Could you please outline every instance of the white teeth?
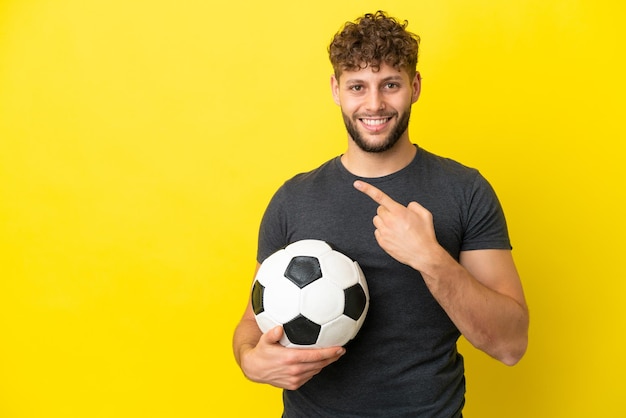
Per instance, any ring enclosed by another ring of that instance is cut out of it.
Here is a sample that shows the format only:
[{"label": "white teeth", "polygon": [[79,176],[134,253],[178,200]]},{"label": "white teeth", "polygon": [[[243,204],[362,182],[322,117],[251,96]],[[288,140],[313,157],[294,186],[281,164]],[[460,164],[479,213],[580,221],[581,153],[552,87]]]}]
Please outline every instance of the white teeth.
[{"label": "white teeth", "polygon": [[387,122],[390,119],[386,118],[388,119],[361,119],[363,123],[369,126],[376,126],[381,125]]}]

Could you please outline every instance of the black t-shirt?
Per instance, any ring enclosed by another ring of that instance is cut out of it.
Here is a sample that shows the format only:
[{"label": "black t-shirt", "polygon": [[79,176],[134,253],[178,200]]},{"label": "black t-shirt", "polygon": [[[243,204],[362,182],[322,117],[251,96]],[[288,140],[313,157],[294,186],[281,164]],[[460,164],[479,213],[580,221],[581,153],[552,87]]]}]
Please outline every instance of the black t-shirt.
[{"label": "black t-shirt", "polygon": [[415,158],[408,166],[393,174],[378,178],[360,178],[348,172],[337,157],[310,172],[297,175],[285,183],[272,198],[261,223],[257,260],[261,262],[278,249],[300,239],[317,239],[327,241],[336,249],[359,263],[366,277],[370,294],[370,307],[365,323],[356,338],[346,345],[347,353],[296,391],[284,391],[284,417],[451,417],[460,416],[464,401],[465,385],[463,359],[456,349],[459,331],[430,293],[418,271],[396,261],[381,249],[374,238],[373,220],[378,204],[352,186],[356,179],[366,180],[405,206],[412,201],[418,202],[433,214],[436,235],[440,244],[458,261],[460,251],[483,249],[511,249],[503,211],[493,190],[478,171],[418,148]]}]

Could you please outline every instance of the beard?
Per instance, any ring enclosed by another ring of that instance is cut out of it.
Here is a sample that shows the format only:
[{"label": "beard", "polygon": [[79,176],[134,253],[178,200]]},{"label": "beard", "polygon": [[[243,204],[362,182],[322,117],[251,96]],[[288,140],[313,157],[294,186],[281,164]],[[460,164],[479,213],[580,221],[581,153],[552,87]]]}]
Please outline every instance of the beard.
[{"label": "beard", "polygon": [[411,108],[409,107],[405,112],[401,113],[397,122],[391,131],[383,141],[378,143],[371,143],[365,140],[357,128],[356,122],[358,119],[357,115],[354,118],[354,122],[349,116],[342,112],[344,122],[347,132],[360,149],[366,152],[375,153],[381,153],[387,151],[393,147],[407,130],[409,123]]}]

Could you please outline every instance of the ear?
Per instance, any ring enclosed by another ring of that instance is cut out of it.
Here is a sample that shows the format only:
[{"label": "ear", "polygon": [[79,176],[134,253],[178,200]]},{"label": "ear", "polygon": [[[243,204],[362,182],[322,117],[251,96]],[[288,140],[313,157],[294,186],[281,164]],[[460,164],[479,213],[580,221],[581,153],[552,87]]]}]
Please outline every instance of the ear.
[{"label": "ear", "polygon": [[338,105],[340,105],[339,94],[339,82],[336,78],[335,75],[331,75],[330,81],[331,87],[331,91],[333,96],[334,102]]},{"label": "ear", "polygon": [[420,95],[421,91],[421,76],[419,72],[416,72],[415,76],[412,83],[413,90],[412,99],[412,103],[415,103],[418,99]]}]

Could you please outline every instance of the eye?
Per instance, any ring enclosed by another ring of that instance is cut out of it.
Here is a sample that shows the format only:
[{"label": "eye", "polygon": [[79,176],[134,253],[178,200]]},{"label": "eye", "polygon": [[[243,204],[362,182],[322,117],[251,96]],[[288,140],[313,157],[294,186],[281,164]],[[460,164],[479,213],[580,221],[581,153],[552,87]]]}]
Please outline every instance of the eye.
[{"label": "eye", "polygon": [[392,82],[389,82],[385,84],[385,88],[388,89],[395,89],[399,87],[400,86],[396,83]]},{"label": "eye", "polygon": [[362,85],[352,85],[354,86],[350,86],[349,89],[355,92],[357,92],[362,91],[363,87]]}]

